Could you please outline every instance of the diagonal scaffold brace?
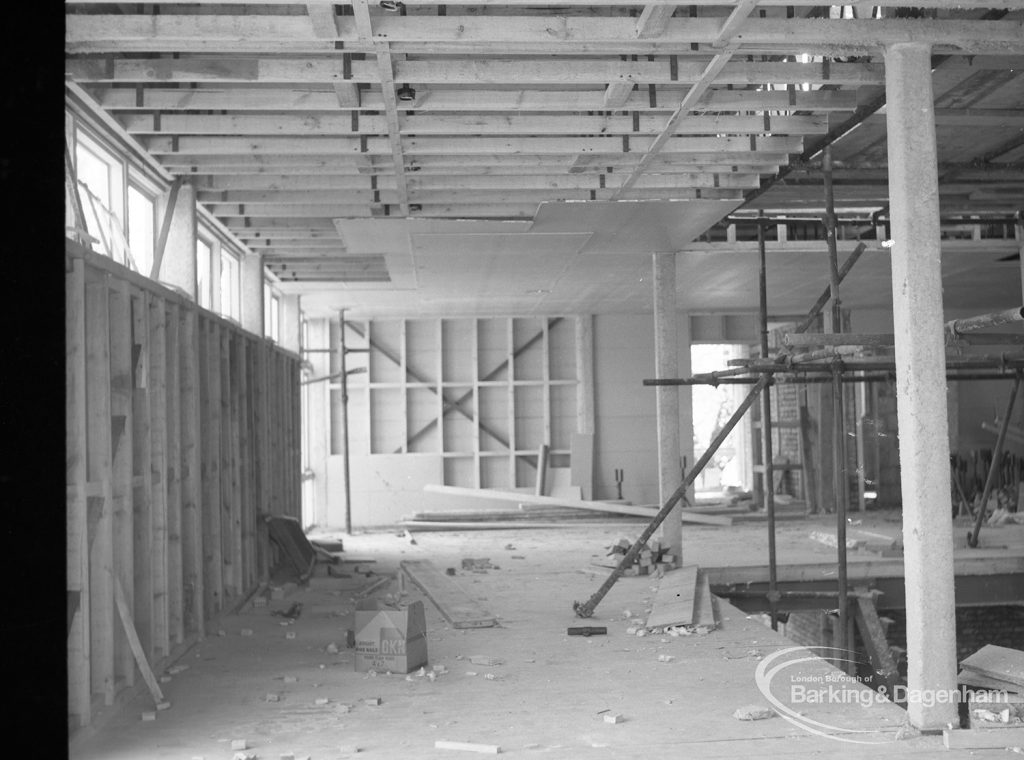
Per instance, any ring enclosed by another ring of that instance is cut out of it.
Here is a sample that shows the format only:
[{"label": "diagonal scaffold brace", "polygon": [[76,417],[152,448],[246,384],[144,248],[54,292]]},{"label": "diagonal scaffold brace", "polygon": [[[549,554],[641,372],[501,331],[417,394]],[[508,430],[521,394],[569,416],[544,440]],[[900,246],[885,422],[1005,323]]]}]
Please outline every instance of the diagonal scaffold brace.
[{"label": "diagonal scaffold brace", "polygon": [[[708,448],[685,477],[681,485],[674,491],[599,589],[585,603],[573,602],[573,608],[577,616],[587,618],[592,616],[597,606],[640,553],[644,545],[676,506],[685,496],[687,490],[724,442],[732,430],[760,394],[772,381],[772,370],[764,371],[720,432],[710,443]],[[794,333],[804,333],[832,298],[831,283],[817,300]],[[842,282],[866,248],[865,243],[859,243],[838,271],[838,282]],[[734,370],[703,376],[708,383],[715,384],[718,378],[736,374],[746,374],[751,371],[745,367]],[[774,362],[781,362],[792,353],[792,348],[785,348],[774,357]],[[645,380],[644,385],[674,384],[678,381],[670,380]]]},{"label": "diagonal scaffold brace", "polygon": [[689,487],[724,442],[732,430],[770,381],[771,373],[765,373],[752,388],[725,425],[683,480],[682,484],[673,492],[632,546],[621,559],[618,565],[598,590],[585,603],[573,602],[573,609],[578,617],[590,618],[597,606],[612,587],[640,553],[644,545],[675,507],[684,497]]}]

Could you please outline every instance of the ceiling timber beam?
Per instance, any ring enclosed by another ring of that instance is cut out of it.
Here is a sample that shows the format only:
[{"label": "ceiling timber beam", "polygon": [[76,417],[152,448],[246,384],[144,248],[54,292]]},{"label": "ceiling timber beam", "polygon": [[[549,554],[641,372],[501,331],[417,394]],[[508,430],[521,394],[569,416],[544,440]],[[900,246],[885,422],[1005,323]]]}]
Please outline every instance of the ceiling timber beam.
[{"label": "ceiling timber beam", "polygon": [[[183,89],[90,85],[90,91],[101,106],[112,111],[180,111],[191,110],[264,111],[335,112],[339,110],[384,110],[382,94],[372,91],[363,92],[359,105],[339,105],[333,92],[289,88],[261,89],[246,86],[222,87],[198,83],[196,88]],[[566,112],[609,110],[605,91],[561,90],[557,91],[501,90],[476,90],[472,92],[432,87],[418,94],[415,111],[420,115],[437,111]],[[857,106],[857,92],[851,89],[797,90],[712,89],[705,93],[694,110],[730,110],[753,111],[768,110],[829,112],[854,110]],[[654,92],[633,92],[631,83],[620,109],[632,112],[671,112],[688,87],[681,84],[655,86]]]},{"label": "ceiling timber beam", "polygon": [[[93,58],[67,60],[65,70],[78,83],[192,83],[214,85],[243,84],[327,84],[347,81],[380,85],[380,73],[375,62],[360,60],[349,61],[322,58],[192,57],[185,58],[135,59]],[[474,60],[407,60],[394,62],[394,80],[416,84],[441,84],[584,85],[599,85],[620,80],[646,84],[694,84],[703,79],[709,60],[668,58],[652,61],[626,61],[592,60],[564,57],[556,61],[531,59],[513,60],[494,59]],[[874,63],[849,63],[735,62],[721,68],[715,83],[719,85],[763,85],[788,82],[839,85],[884,85],[884,66]]]},{"label": "ceiling timber beam", "polygon": [[[1024,22],[1016,20],[980,21],[961,19],[805,19],[757,18],[735,25],[732,36],[742,47],[741,52],[810,52],[839,55],[850,52],[878,51],[888,45],[914,40],[929,43],[940,52],[1004,55],[1024,53]],[[535,53],[545,49],[567,53],[574,49],[594,51],[596,46],[623,51],[622,43],[644,44],[622,28],[621,20],[613,17],[521,16],[415,15],[382,17],[374,30],[375,39],[395,45],[410,41],[421,44],[472,43],[536,45]],[[76,52],[76,45],[83,43],[107,44],[113,52],[118,41],[179,40],[241,40],[306,41],[314,39],[308,18],[286,15],[89,15],[67,15],[66,36],[69,52]],[[657,42],[681,45],[714,45],[722,30],[721,19],[713,17],[668,19]],[[339,18],[336,41],[348,44],[362,42],[353,19]]]}]

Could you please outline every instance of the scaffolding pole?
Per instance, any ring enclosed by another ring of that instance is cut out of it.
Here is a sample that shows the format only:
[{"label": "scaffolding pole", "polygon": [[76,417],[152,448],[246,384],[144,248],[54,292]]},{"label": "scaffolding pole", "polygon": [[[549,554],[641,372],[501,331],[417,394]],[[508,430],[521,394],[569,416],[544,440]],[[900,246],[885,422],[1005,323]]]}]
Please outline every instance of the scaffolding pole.
[{"label": "scaffolding pole", "polygon": [[[777,603],[779,599],[777,585],[776,530],[775,521],[774,480],[771,398],[769,386],[771,375],[766,373],[760,376],[765,383],[761,396],[762,473],[762,492],[767,518],[769,563],[769,588],[767,597],[769,605],[770,623],[773,630],[778,630],[778,616]],[[767,358],[769,350],[767,304],[767,274],[764,224],[759,219],[758,228],[759,273],[759,296],[760,340],[761,356]]]}]

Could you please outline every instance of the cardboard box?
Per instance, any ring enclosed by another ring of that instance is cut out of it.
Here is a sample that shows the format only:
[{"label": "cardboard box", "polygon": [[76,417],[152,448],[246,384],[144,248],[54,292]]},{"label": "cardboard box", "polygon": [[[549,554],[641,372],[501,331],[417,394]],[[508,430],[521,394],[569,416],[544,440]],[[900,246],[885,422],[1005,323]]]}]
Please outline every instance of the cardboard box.
[{"label": "cardboard box", "polygon": [[372,600],[358,602],[355,613],[355,637],[356,641],[355,670],[359,672],[375,671],[379,672],[408,673],[426,664],[427,658],[425,611],[421,600],[402,608]]}]

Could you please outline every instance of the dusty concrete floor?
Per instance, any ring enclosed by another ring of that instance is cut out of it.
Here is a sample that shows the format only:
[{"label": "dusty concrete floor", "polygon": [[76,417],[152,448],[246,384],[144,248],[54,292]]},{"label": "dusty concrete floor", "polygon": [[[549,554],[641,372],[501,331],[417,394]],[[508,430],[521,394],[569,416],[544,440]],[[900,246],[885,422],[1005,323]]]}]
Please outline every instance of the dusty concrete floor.
[{"label": "dusty concrete floor", "polygon": [[[189,667],[161,686],[172,706],[151,722],[140,721],[141,712],[154,709],[144,691],[71,739],[71,755],[78,760],[164,758],[232,758],[231,739],[245,738],[258,758],[275,760],[288,751],[320,760],[353,756],[403,759],[466,757],[470,753],[433,748],[436,740],[500,745],[502,754],[554,758],[718,758],[995,756],[995,751],[945,751],[938,736],[897,737],[904,713],[892,704],[805,705],[804,716],[829,726],[865,731],[854,738],[883,745],[853,744],[815,735],[778,717],[752,722],[740,722],[731,715],[740,705],[767,704],[754,683],[758,661],[792,643],[727,604],[721,604],[721,628],[701,637],[629,636],[625,610],[643,617],[658,581],[646,577],[621,579],[587,623],[608,626],[607,637],[567,637],[566,627],[583,623],[572,614],[572,601],[588,599],[609,572],[589,565],[621,536],[635,537],[643,522],[562,529],[418,534],[416,546],[390,532],[344,537],[346,556],[376,560],[358,569],[393,576],[401,559],[430,559],[441,568],[459,567],[462,557],[488,557],[498,568],[480,574],[458,570],[456,581],[499,618],[499,627],[464,631],[450,628],[430,602],[426,601],[430,665],[446,665],[448,672],[435,679],[355,673],[345,642],[357,591],[372,582],[370,577],[334,578],[320,575],[287,598],[219,620],[208,637],[178,660]],[[763,563],[764,526],[755,524],[730,528],[686,527],[684,561],[709,565]],[[816,562],[827,561],[828,549],[807,548],[801,538],[828,519],[780,524],[780,552],[802,545]],[[820,660],[801,665],[800,675],[820,681],[838,672]],[[269,612],[287,608],[294,600],[304,603],[302,616],[287,627]],[[469,663],[472,654],[500,658],[502,665],[480,666]],[[604,710],[621,713],[626,721],[614,726],[603,721]],[[399,590],[393,581],[375,593],[378,598]],[[371,708],[362,700],[380,696],[383,704]],[[280,693],[280,702],[266,702],[269,692]],[[332,641],[341,649],[337,655],[325,651]],[[325,696],[331,703],[319,707],[314,701]],[[413,586],[408,599],[423,598]]]}]

